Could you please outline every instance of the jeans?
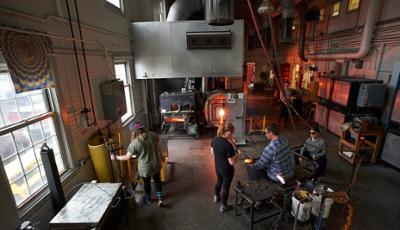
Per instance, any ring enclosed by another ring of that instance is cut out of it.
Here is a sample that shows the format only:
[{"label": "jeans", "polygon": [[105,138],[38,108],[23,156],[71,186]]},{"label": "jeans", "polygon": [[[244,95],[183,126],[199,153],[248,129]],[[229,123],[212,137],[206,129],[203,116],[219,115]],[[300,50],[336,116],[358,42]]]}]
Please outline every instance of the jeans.
[{"label": "jeans", "polygon": [[312,160],[317,163],[316,171],[315,172],[314,177],[315,179],[319,178],[326,168],[327,164],[327,160],[326,156],[323,156],[315,160],[314,161],[310,154],[306,151],[304,152],[304,156],[311,160]]},{"label": "jeans", "polygon": [[[234,173],[233,169],[232,171],[228,170],[229,171],[223,171],[222,173],[217,171],[216,173],[217,175],[217,182],[215,186],[215,195],[222,198],[221,199],[222,205],[227,205],[227,201],[229,196],[230,183],[231,184],[233,177]],[[221,192],[221,187],[223,187],[222,196],[220,196]]]},{"label": "jeans", "polygon": [[160,175],[159,173],[152,176],[146,177],[142,177],[142,178],[144,182],[144,190],[147,199],[151,200],[151,178],[153,178],[157,194],[157,199],[160,200],[162,199],[162,183],[160,179]]}]

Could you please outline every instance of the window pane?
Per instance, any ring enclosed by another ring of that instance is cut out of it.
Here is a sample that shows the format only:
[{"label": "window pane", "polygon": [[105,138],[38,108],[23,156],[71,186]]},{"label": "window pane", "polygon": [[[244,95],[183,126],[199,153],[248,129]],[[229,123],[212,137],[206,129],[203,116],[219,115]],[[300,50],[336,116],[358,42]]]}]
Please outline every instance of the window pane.
[{"label": "window pane", "polygon": [[41,122],[43,127],[43,129],[44,137],[47,138],[50,136],[55,135],[55,131],[54,124],[52,118],[48,118],[46,119]]},{"label": "window pane", "polygon": [[33,124],[28,127],[31,139],[33,143],[34,144],[35,144],[44,140],[44,137],[42,132],[42,128],[40,122]]},{"label": "window pane", "polygon": [[105,0],[108,2],[119,8],[121,8],[120,1],[121,0]]},{"label": "window pane", "polygon": [[12,155],[14,155],[16,152],[15,146],[11,134],[5,134],[7,135],[0,136],[0,141],[1,145],[0,152],[1,159],[4,161],[5,160]]},{"label": "window pane", "polygon": [[338,16],[340,12],[340,2],[337,2],[333,4],[332,16]]},{"label": "window pane", "polygon": [[128,84],[127,79],[127,73],[126,64],[124,63],[120,64],[116,64],[114,65],[115,69],[116,78],[118,78],[122,80],[125,86],[126,85]]},{"label": "window pane", "polygon": [[325,12],[324,13],[324,8],[320,9],[320,16],[319,21],[323,21],[324,20],[324,16]]},{"label": "window pane", "polygon": [[64,171],[65,169],[65,168],[62,158],[60,154],[55,154],[55,158],[57,166],[58,172],[60,173]]},{"label": "window pane", "polygon": [[37,160],[39,165],[43,164],[42,163],[41,154],[40,156],[41,146],[42,146],[44,142],[42,142],[34,146],[34,150],[36,157]]},{"label": "window pane", "polygon": [[30,194],[29,193],[28,187],[24,177],[23,177],[11,184],[11,188],[17,205],[21,204],[25,199],[29,197]]},{"label": "window pane", "polygon": [[17,130],[13,132],[13,133],[15,140],[16,145],[18,152],[20,152],[26,149],[31,146],[32,146],[31,139],[30,141],[28,130],[27,128],[23,128],[18,130]]},{"label": "window pane", "polygon": [[57,138],[55,137],[57,136],[53,136],[51,137],[47,139],[46,138],[46,142],[49,148],[50,147],[52,150],[53,148],[54,153],[60,153],[60,150]]},{"label": "window pane", "polygon": [[58,172],[60,173],[64,171],[65,170],[65,166],[62,159],[60,152],[60,150],[57,138],[55,137],[57,136],[54,136],[46,140],[47,144],[50,148],[52,148],[54,153],[57,166]]},{"label": "window pane", "polygon": [[0,100],[8,99],[14,96],[15,94],[15,90],[11,82],[11,79],[9,73],[0,73]]},{"label": "window pane", "polygon": [[31,94],[31,98],[35,114],[37,115],[45,113],[49,111],[48,107],[46,103],[44,95],[44,91],[42,90],[38,90],[40,91],[34,91],[36,92]]},{"label": "window pane", "polygon": [[20,177],[24,176],[23,175],[23,172],[20,161],[18,156],[15,156],[5,161],[3,161],[5,171],[9,180],[10,181],[14,181]]},{"label": "window pane", "polygon": [[359,8],[359,2],[361,1],[357,0],[349,0],[348,11],[355,10]]},{"label": "window pane", "polygon": [[121,118],[122,122],[126,121],[127,119],[133,115],[132,108],[131,97],[129,89],[129,86],[128,86],[124,88],[125,92],[126,103],[127,107],[127,111]]},{"label": "window pane", "polygon": [[30,118],[34,116],[34,114],[31,101],[29,94],[24,93],[22,94],[17,96],[16,99],[17,104],[19,112],[21,119],[25,119]]},{"label": "window pane", "polygon": [[45,173],[43,165],[40,165],[39,170],[40,168],[40,172],[42,179],[43,183],[47,183],[47,179]]},{"label": "window pane", "polygon": [[2,114],[5,125],[7,125],[15,123],[21,120],[21,118],[17,108],[16,101],[13,99],[6,99],[8,100],[4,100],[0,101],[0,106],[1,114]]},{"label": "window pane", "polygon": [[26,177],[29,187],[31,194],[35,192],[43,186],[44,184],[43,182],[38,168],[36,168],[36,169],[30,172],[26,175]]},{"label": "window pane", "polygon": [[33,148],[31,148],[21,153],[20,156],[23,167],[26,173],[37,167],[39,167],[38,166],[34,152]]}]

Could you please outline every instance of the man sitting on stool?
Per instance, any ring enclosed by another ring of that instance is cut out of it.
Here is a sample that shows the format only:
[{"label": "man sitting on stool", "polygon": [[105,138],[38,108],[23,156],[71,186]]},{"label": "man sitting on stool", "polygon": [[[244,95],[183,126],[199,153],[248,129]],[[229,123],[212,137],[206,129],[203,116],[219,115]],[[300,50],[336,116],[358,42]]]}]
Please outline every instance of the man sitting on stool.
[{"label": "man sitting on stool", "polygon": [[268,140],[270,140],[269,144],[264,148],[261,158],[254,163],[254,168],[257,170],[261,170],[266,169],[267,175],[267,179],[271,180],[274,182],[281,182],[280,176],[286,181],[293,177],[295,164],[293,155],[289,151],[289,145],[288,140],[284,137],[279,136],[278,124],[271,124],[266,127],[265,131],[265,135]]}]

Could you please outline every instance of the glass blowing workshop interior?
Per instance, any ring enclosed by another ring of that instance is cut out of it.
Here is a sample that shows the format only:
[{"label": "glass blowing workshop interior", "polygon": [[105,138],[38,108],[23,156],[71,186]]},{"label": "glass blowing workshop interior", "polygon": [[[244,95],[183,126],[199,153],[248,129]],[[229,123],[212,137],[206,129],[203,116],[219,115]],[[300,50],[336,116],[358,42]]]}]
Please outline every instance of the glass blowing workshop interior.
[{"label": "glass blowing workshop interior", "polygon": [[61,229],[204,230],[323,229],[400,229],[400,1],[394,0],[30,0],[0,0],[0,230]]}]

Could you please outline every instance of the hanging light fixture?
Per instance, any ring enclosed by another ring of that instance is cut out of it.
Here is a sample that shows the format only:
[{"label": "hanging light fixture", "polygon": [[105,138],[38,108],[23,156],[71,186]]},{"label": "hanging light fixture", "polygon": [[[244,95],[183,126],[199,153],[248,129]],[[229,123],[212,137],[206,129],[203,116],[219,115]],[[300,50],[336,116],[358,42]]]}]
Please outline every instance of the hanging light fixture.
[{"label": "hanging light fixture", "polygon": [[257,12],[261,15],[266,15],[270,12],[273,12],[275,10],[273,6],[269,2],[269,0],[264,0],[260,5],[257,10]]}]

